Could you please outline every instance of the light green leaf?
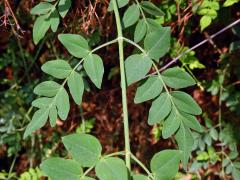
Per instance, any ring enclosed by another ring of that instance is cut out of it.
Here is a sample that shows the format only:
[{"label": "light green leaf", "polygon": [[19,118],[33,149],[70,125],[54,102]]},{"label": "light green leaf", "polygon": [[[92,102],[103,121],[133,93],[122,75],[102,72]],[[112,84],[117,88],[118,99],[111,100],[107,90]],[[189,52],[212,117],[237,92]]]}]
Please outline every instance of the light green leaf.
[{"label": "light green leaf", "polygon": [[123,18],[123,26],[126,28],[136,23],[138,20],[140,16],[140,11],[137,5],[136,4],[132,4],[132,5],[128,7],[128,8],[125,12]]},{"label": "light green leaf", "polygon": [[87,74],[91,80],[99,89],[101,88],[102,80],[104,72],[104,66],[101,57],[95,54],[89,54],[85,60],[83,65],[85,70]]},{"label": "light green leaf", "polygon": [[52,105],[49,110],[49,115],[50,123],[51,127],[54,127],[56,125],[57,117],[57,110],[55,105]]},{"label": "light green leaf", "polygon": [[84,90],[84,84],[82,76],[78,73],[74,71],[73,73],[72,71],[72,73],[68,79],[67,83],[71,94],[76,104],[80,105],[82,101],[82,98]]},{"label": "light green leaf", "polygon": [[50,18],[50,22],[52,31],[55,32],[57,31],[60,21],[59,15],[56,9],[51,13]]},{"label": "light green leaf", "polygon": [[86,176],[82,177],[81,176],[81,180],[96,180],[94,178]]},{"label": "light green leaf", "polygon": [[150,165],[152,173],[153,171],[154,179],[157,180],[169,180],[173,178],[177,173],[181,155],[181,152],[177,150],[164,150],[154,155],[152,159]]},{"label": "light green leaf", "polygon": [[170,68],[166,70],[162,73],[162,76],[164,81],[169,87],[177,89],[180,88],[184,88],[196,84],[195,80],[185,71],[177,67],[173,67],[175,68]]},{"label": "light green leaf", "polygon": [[72,70],[71,66],[64,60],[59,59],[57,60],[47,61],[41,68],[43,72],[44,72],[52,76],[60,79],[64,79],[68,77],[70,74]]},{"label": "light green leaf", "polygon": [[60,41],[68,51],[70,54],[74,56],[79,58],[83,58],[87,56],[89,52],[89,48],[88,43],[82,36],[75,34],[61,34],[57,36]]},{"label": "light green leaf", "polygon": [[86,134],[71,134],[73,135],[69,135],[62,138],[63,143],[66,148],[75,160],[79,162],[83,167],[90,167],[96,165],[100,158],[101,157],[102,147],[99,141],[93,136]]},{"label": "light green leaf", "polygon": [[140,20],[139,20],[136,26],[134,33],[134,41],[137,43],[143,39],[146,34],[147,30],[147,26],[144,20],[142,19]]},{"label": "light green leaf", "polygon": [[47,121],[49,112],[49,109],[39,109],[39,110],[35,112],[32,118],[32,119],[28,125],[24,133],[24,139],[31,134],[31,133],[44,126]]},{"label": "light green leaf", "polygon": [[34,89],[34,93],[38,95],[43,96],[51,97],[55,96],[61,87],[61,85],[53,81],[47,81],[43,82],[37,85]]},{"label": "light green leaf", "polygon": [[239,180],[240,178],[240,171],[238,169],[234,168],[233,169],[232,174],[234,179],[237,180]]},{"label": "light green leaf", "polygon": [[201,31],[202,31],[211,24],[212,20],[213,19],[209,16],[205,15],[201,17],[200,22]]},{"label": "light green leaf", "polygon": [[53,100],[53,98],[52,98],[43,97],[39,98],[33,101],[32,104],[33,107],[42,108],[48,108],[49,106],[49,104],[51,104]]},{"label": "light green leaf", "polygon": [[39,16],[34,23],[33,30],[33,38],[34,44],[38,44],[39,41],[44,37],[50,26],[50,22],[48,18],[48,16],[44,15],[43,16]]},{"label": "light green leaf", "polygon": [[[117,2],[118,8],[121,8],[127,5],[129,1],[130,0],[116,0]],[[114,0],[111,0],[109,4],[108,11],[113,11],[113,2],[112,1]]]},{"label": "light green leaf", "polygon": [[64,18],[69,10],[71,6],[71,0],[60,0],[58,6],[59,13],[62,18]]},{"label": "light green leaf", "polygon": [[137,174],[132,176],[133,179],[131,180],[148,180],[150,179],[146,176],[141,174]]},{"label": "light green leaf", "polygon": [[70,109],[69,97],[67,91],[62,87],[59,91],[56,98],[56,105],[58,110],[58,114],[59,116],[62,120],[66,120]]},{"label": "light green leaf", "polygon": [[181,122],[180,117],[180,115],[174,110],[172,110],[170,114],[166,119],[163,124],[163,128],[162,133],[163,138],[166,139],[170,137],[177,131],[179,127]]},{"label": "light green leaf", "polygon": [[171,93],[172,98],[174,103],[178,109],[187,113],[196,115],[200,115],[202,112],[201,108],[199,106],[191,96],[184,92],[179,91],[175,91]]},{"label": "light green leaf", "polygon": [[166,117],[170,112],[172,107],[170,98],[169,97],[167,93],[162,93],[157,99],[153,101],[152,105],[149,111],[148,122],[149,125],[153,125],[157,123],[159,123],[166,118]]},{"label": "light green leaf", "polygon": [[157,60],[162,57],[169,51],[170,45],[170,28],[168,27],[163,27],[159,29],[150,33],[145,37],[144,42],[144,47],[146,51],[147,49],[147,53],[150,58]]},{"label": "light green leaf", "polygon": [[127,84],[130,85],[142,79],[150,70],[152,66],[152,60],[148,57],[142,54],[136,54],[129,56],[125,61],[126,76],[127,80]]},{"label": "light green leaf", "polygon": [[199,122],[196,118],[196,117],[186,113],[182,112],[180,112],[182,123],[183,121],[186,126],[199,132],[202,132],[203,130],[203,129]]},{"label": "light green leaf", "polygon": [[162,91],[163,87],[163,85],[159,78],[156,76],[154,77],[149,77],[147,81],[142,84],[142,85],[137,88],[136,94],[134,100],[135,103],[140,103],[146,101],[147,101],[154,98],[159,95]]},{"label": "light green leaf", "polygon": [[41,170],[52,180],[79,180],[83,172],[80,166],[76,161],[68,159],[64,159],[56,157],[52,157],[54,158],[50,158],[42,162],[40,166]]},{"label": "light green leaf", "polygon": [[192,149],[194,142],[194,140],[191,132],[189,128],[185,126],[182,122],[181,125],[178,131],[177,132],[175,137],[179,148],[183,153],[182,154],[181,160],[183,164],[184,169],[186,170],[187,168],[188,160],[191,154]]},{"label": "light green leaf", "polygon": [[144,1],[140,3],[141,6],[144,11],[152,15],[157,16],[163,16],[165,15],[164,12],[152,3],[148,1]]},{"label": "light green leaf", "polygon": [[223,7],[228,7],[233,5],[234,4],[239,2],[239,0],[226,0],[223,5]]},{"label": "light green leaf", "polygon": [[42,2],[36,5],[36,6],[31,9],[30,13],[33,15],[38,15],[47,14],[54,6],[50,3],[46,2]]},{"label": "light green leaf", "polygon": [[100,180],[128,180],[128,172],[125,164],[124,161],[118,158],[112,157],[108,157],[110,158],[102,159],[97,163],[97,164],[95,169],[97,177],[99,177]]}]

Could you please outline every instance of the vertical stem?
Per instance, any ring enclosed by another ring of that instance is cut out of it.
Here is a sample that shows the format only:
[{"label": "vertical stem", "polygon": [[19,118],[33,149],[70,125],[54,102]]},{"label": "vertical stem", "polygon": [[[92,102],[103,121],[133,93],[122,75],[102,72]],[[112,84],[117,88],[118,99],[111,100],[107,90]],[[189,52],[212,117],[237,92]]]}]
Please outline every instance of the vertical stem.
[{"label": "vertical stem", "polygon": [[125,147],[126,152],[125,157],[126,165],[130,171],[131,168],[130,157],[131,152],[130,149],[129,131],[128,112],[127,105],[126,86],[126,81],[125,72],[124,61],[123,42],[122,30],[120,18],[117,4],[116,0],[113,0],[113,4],[115,17],[116,21],[118,37],[119,56],[120,64],[121,81],[122,97],[123,113],[124,129]]}]

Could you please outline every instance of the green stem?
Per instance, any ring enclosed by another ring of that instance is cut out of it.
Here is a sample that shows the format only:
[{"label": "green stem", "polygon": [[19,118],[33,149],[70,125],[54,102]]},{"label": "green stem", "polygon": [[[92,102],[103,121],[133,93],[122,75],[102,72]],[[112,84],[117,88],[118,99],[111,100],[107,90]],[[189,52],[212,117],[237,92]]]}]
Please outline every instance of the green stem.
[{"label": "green stem", "polygon": [[127,166],[129,170],[131,170],[130,153],[131,153],[130,146],[129,130],[128,113],[127,104],[126,85],[126,80],[125,73],[124,60],[123,43],[123,39],[121,23],[118,9],[116,0],[113,0],[113,4],[115,17],[116,21],[118,37],[119,56],[120,64],[121,83],[122,95],[123,114],[124,127],[124,131],[125,147],[126,153],[125,157],[126,165]]},{"label": "green stem", "polygon": [[151,179],[154,179],[153,175],[151,173],[141,161],[139,160],[138,159],[136,156],[131,153],[131,158],[145,171]]},{"label": "green stem", "polygon": [[120,152],[116,152],[103,156],[103,158],[111,157],[114,156],[125,155],[125,151],[118,151]]}]

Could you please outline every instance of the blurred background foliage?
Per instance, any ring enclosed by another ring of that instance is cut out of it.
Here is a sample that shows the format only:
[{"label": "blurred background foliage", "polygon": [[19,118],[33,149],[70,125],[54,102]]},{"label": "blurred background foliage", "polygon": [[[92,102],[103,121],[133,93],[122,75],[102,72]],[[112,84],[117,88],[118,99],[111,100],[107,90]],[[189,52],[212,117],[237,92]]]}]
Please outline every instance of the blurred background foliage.
[{"label": "blurred background foliage", "polygon": [[[78,61],[67,54],[56,38],[58,33],[63,32],[77,33],[86,37],[93,48],[98,44],[112,39],[116,34],[115,22],[111,13],[107,13],[108,0],[75,0],[67,16],[62,20],[56,33],[48,32],[39,44],[35,46],[32,39],[32,29],[35,17],[30,15],[31,8],[41,1],[35,0],[18,0],[8,1],[13,13],[7,11],[5,1],[1,0],[0,5],[0,122],[0,179],[9,179],[32,180],[39,179],[42,175],[38,167],[42,159],[50,156],[67,156],[60,140],[62,135],[72,132],[82,133],[87,132],[96,135],[104,146],[105,152],[109,153],[122,149],[123,145],[123,126],[121,120],[121,95],[119,85],[119,76],[117,46],[113,45],[100,51],[106,68],[102,90],[98,90],[91,84],[86,83],[86,89],[92,91],[85,94],[82,105],[78,106],[72,104],[69,119],[64,123],[58,120],[56,129],[47,125],[24,141],[22,136],[26,126],[31,119],[32,111],[31,103],[34,98],[33,89],[36,84],[46,78],[39,68],[45,61],[63,57],[69,60],[74,64]],[[240,122],[240,34],[240,25],[236,25],[197,49],[193,50],[181,57],[177,65],[192,74],[197,82],[197,86],[186,89],[193,96],[203,109],[203,115],[198,118],[205,130],[200,134],[195,135],[194,153],[192,155],[188,172],[181,171],[174,179],[240,179],[240,159],[239,152],[240,136],[239,132]],[[160,66],[165,64],[201,41],[209,38],[211,34],[215,33],[234,21],[240,18],[240,4],[238,0],[152,0],[166,15],[156,18],[156,23],[171,26],[172,36],[170,53],[160,60]],[[149,103],[134,105],[133,100],[136,86],[132,85],[128,90],[131,141],[133,153],[144,162],[148,162],[152,155],[160,149],[176,146],[175,142],[170,140],[162,140],[161,135],[161,126],[149,127],[146,122]],[[130,26],[125,32],[125,36],[133,37],[134,28]],[[132,47],[125,46],[126,55],[133,51]],[[135,167],[136,172],[140,170]]]}]

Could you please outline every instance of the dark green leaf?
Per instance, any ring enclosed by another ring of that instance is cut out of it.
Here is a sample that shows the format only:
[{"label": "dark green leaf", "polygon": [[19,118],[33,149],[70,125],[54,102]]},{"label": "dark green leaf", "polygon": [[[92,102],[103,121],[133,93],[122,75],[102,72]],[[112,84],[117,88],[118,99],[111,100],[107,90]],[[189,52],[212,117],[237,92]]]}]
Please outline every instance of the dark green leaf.
[{"label": "dark green leaf", "polygon": [[136,54],[129,56],[125,61],[126,76],[127,80],[127,84],[130,85],[138,81],[144,77],[150,70],[152,66],[152,62],[151,59],[146,56],[142,54]]},{"label": "dark green leaf", "polygon": [[128,172],[125,164],[124,161],[118,158],[112,157],[108,157],[110,158],[102,159],[97,163],[97,164],[95,169],[96,173],[100,180],[128,180]]},{"label": "dark green leaf", "polygon": [[60,0],[58,6],[59,14],[60,14],[62,18],[64,18],[69,10],[69,9],[71,6],[71,0]]},{"label": "dark green leaf", "polygon": [[173,178],[177,173],[181,155],[181,152],[177,150],[164,150],[154,155],[151,161],[150,165],[151,167],[151,171],[153,172],[154,178],[156,180],[169,180]]},{"label": "dark green leaf", "polygon": [[28,125],[24,133],[24,139],[28,136],[33,132],[39,129],[44,126],[47,121],[49,112],[49,109],[39,109],[39,110],[35,112],[32,118],[32,119]]},{"label": "dark green leaf", "polygon": [[88,43],[82,36],[75,34],[61,34],[57,36],[60,41],[68,51],[70,54],[74,56],[79,58],[83,58],[87,56],[89,52],[89,48]]},{"label": "dark green leaf", "polygon": [[37,85],[34,89],[34,93],[38,95],[43,96],[51,97],[55,96],[61,87],[61,85],[53,81],[47,81],[43,82]]},{"label": "dark green leaf", "polygon": [[58,59],[59,60],[54,60],[46,62],[41,68],[43,72],[44,72],[52,76],[60,79],[64,79],[68,77],[70,74],[72,70],[71,66],[64,60]]},{"label": "dark green leaf", "polygon": [[170,45],[170,28],[168,27],[163,27],[159,29],[150,33],[145,37],[144,42],[144,46],[147,51],[148,56],[153,59],[157,60],[162,57],[169,51]]},{"label": "dark green leaf", "polygon": [[142,1],[144,2],[140,2],[142,3],[140,4],[144,11],[152,15],[157,16],[163,16],[165,15],[164,12],[152,3],[148,1]]},{"label": "dark green leaf", "polygon": [[75,102],[75,103],[80,105],[82,101],[82,98],[84,90],[84,84],[82,76],[78,73],[76,72],[74,70],[68,79],[67,83],[71,94]]},{"label": "dark green leaf", "polygon": [[203,130],[203,129],[196,117],[186,113],[182,112],[180,112],[180,114],[182,122],[184,122],[186,126],[188,126],[190,128],[196,130],[194,131],[202,132]]},{"label": "dark green leaf", "polygon": [[148,122],[149,125],[153,125],[154,124],[159,123],[166,118],[166,117],[170,112],[172,107],[170,98],[169,97],[167,93],[162,93],[157,99],[153,101],[152,105],[149,111]]},{"label": "dark green leaf", "polygon": [[188,160],[191,154],[192,149],[194,142],[194,140],[191,132],[189,128],[185,126],[182,122],[181,125],[179,129],[176,134],[175,138],[176,138],[179,149],[182,151],[182,155],[181,159],[183,164],[183,166],[186,171],[187,168]]},{"label": "dark green leaf", "polygon": [[85,70],[87,74],[90,78],[93,83],[100,89],[101,88],[102,80],[104,72],[104,66],[101,57],[95,54],[89,54],[85,60],[83,65]]},{"label": "dark green leaf", "polygon": [[123,18],[123,26],[126,28],[134,24],[138,21],[140,14],[140,12],[138,6],[136,4],[132,4],[132,5],[128,7],[128,8],[125,12]]},{"label": "dark green leaf", "polygon": [[73,135],[69,135],[62,138],[63,143],[66,148],[75,160],[79,162],[83,167],[90,167],[96,165],[100,158],[101,157],[102,147],[98,140],[93,136],[86,134],[71,134]]},{"label": "dark green leaf", "polygon": [[166,119],[163,124],[163,128],[162,133],[164,139],[166,139],[173,135],[178,129],[180,125],[181,121],[180,119],[180,115],[174,110],[172,110],[168,117]]},{"label": "dark green leaf", "polygon": [[144,20],[142,19],[140,20],[139,20],[136,26],[134,33],[134,41],[137,43],[143,39],[146,34],[147,30],[147,26]]},{"label": "dark green leaf", "polygon": [[50,18],[50,20],[51,28],[53,32],[56,32],[59,25],[60,21],[59,15],[56,9],[51,13]]},{"label": "dark green leaf", "polygon": [[33,15],[39,15],[48,13],[54,6],[50,3],[46,2],[42,2],[36,5],[36,6],[31,9],[30,13]]},{"label": "dark green leaf", "polygon": [[56,105],[58,110],[58,114],[59,116],[62,120],[66,120],[70,109],[69,97],[67,91],[62,87],[59,91],[56,98]]},{"label": "dark green leaf", "polygon": [[52,180],[79,180],[83,173],[83,172],[80,166],[76,161],[68,159],[64,159],[56,157],[52,158],[50,158],[42,162],[40,166],[41,170]]},{"label": "dark green leaf", "polygon": [[177,89],[180,88],[184,88],[196,84],[195,80],[185,71],[177,67],[173,67],[175,68],[170,68],[166,70],[162,73],[162,76],[164,81],[169,87]]},{"label": "dark green leaf", "polygon": [[154,98],[159,95],[162,91],[163,87],[163,85],[159,78],[156,76],[154,77],[149,77],[147,81],[143,84],[137,88],[136,94],[134,100],[135,103],[140,103],[146,101],[147,101]]},{"label": "dark green leaf", "polygon": [[184,92],[179,91],[175,91],[171,93],[172,97],[174,103],[178,109],[187,113],[194,114],[194,115],[198,115],[202,113],[202,111],[198,104],[196,103],[192,97]]},{"label": "dark green leaf", "polygon": [[[127,5],[129,1],[130,0],[116,0],[117,2],[118,8],[121,8]],[[113,2],[112,1],[114,0],[111,0],[109,4],[108,11],[112,11],[113,9]]]}]

